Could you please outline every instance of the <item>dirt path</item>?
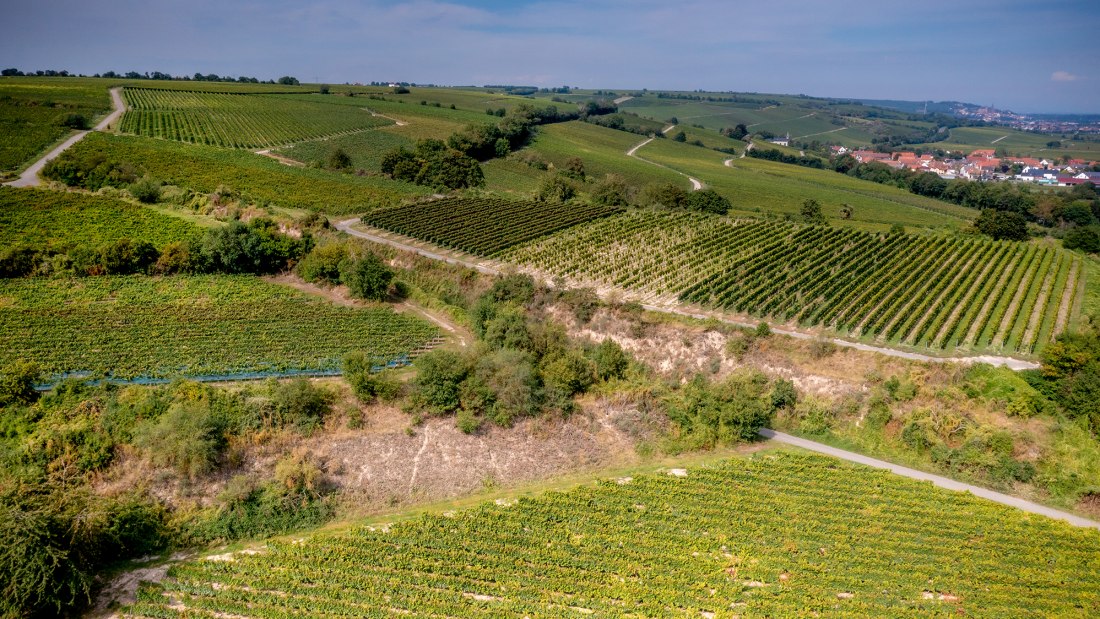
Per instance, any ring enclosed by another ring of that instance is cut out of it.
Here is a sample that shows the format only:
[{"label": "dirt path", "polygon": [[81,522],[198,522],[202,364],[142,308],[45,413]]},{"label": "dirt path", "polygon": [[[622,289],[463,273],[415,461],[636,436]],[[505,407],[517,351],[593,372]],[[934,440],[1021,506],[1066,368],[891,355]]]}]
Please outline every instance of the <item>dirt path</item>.
[{"label": "dirt path", "polygon": [[841,131],[848,129],[848,127],[842,127],[837,129],[821,132],[804,135],[791,138],[793,140],[795,140],[821,135],[833,133]]},{"label": "dirt path", "polygon": [[[262,277],[267,281],[277,284],[290,287],[309,294],[322,297],[337,305],[355,307],[372,307],[374,304],[351,297],[346,286],[328,287],[307,282],[295,275],[277,275]],[[446,332],[457,342],[460,347],[466,348],[474,338],[468,330],[454,322],[451,318],[444,313],[436,311],[411,300],[406,299],[396,306],[397,310],[415,313],[438,326]]]},{"label": "dirt path", "polygon": [[406,126],[409,124],[407,121],[401,120],[388,116],[378,113],[374,111],[369,108],[362,108],[366,110],[371,113],[372,116],[378,117],[385,118],[394,122],[398,126]]},{"label": "dirt path", "polygon": [[[366,231],[354,228],[361,221],[353,218],[336,223],[336,227],[347,234],[447,263],[474,269],[486,274],[495,275],[517,270],[515,265],[479,259],[459,252],[449,252],[445,255],[439,250],[419,241],[391,233],[374,230]],[[1039,364],[1021,359],[988,355],[935,357],[918,353],[871,345],[835,338],[830,338],[835,345],[916,361],[939,363],[985,363],[996,366],[1003,366],[1014,370],[1037,369]],[[673,304],[642,304],[643,308],[650,311],[704,320],[711,319],[741,327],[757,327],[756,323],[734,320],[718,312],[698,308],[695,312]],[[818,339],[821,335],[773,327],[773,332],[799,339]],[[630,292],[611,287],[603,287],[596,290],[602,298],[622,298],[630,296]],[[538,278],[548,282],[553,279],[549,274],[540,274]]]},{"label": "dirt path", "polygon": [[[74,134],[26,169],[17,180],[3,184],[14,187],[30,187],[39,186],[41,182],[38,175],[47,163],[84,138],[91,131],[85,130]],[[114,88],[109,91],[112,103],[113,110],[94,127],[93,131],[105,131],[115,124],[125,110],[125,104],[121,96],[121,88]]]},{"label": "dirt path", "polygon": [[614,105],[619,105],[635,98],[632,96],[623,96],[613,100]]},{"label": "dirt path", "polygon": [[256,154],[268,157],[288,166],[295,167],[305,167],[304,163],[278,154],[269,149],[265,149],[254,151],[255,155]]},{"label": "dirt path", "polygon": [[890,471],[895,474],[917,480],[928,481],[939,487],[961,492],[967,492],[982,498],[1032,513],[1067,522],[1075,526],[1100,529],[1100,523],[1035,503],[980,487],[955,481],[948,478],[905,467],[779,432],[763,428],[759,433],[765,438],[852,462]]},{"label": "dirt path", "polygon": [[[691,184],[693,191],[698,191],[704,188],[703,183],[697,179],[679,171],[662,164],[651,161],[636,155],[637,151],[654,140],[656,138],[648,138],[626,151],[626,155],[640,160],[655,166],[670,170],[687,178]],[[662,133],[666,134],[677,126],[671,125],[663,130]]]}]

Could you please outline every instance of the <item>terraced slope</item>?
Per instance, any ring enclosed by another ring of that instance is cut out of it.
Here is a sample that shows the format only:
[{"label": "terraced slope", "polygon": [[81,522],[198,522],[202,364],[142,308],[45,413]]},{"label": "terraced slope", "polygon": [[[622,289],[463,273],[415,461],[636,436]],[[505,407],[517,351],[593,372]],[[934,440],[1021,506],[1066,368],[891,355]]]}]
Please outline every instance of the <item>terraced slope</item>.
[{"label": "terraced slope", "polygon": [[405,615],[444,617],[566,617],[570,616],[727,617],[739,616],[920,617],[977,616],[993,618],[1032,616],[1087,617],[1100,613],[1100,534],[961,494],[820,456],[780,452],[731,461],[718,466],[607,482],[506,505],[490,504],[460,513],[426,516],[389,527],[365,527],[293,541],[271,542],[257,554],[238,554],[229,561],[194,561],[171,568],[167,581],[141,589],[138,603],[122,611],[128,617],[383,617]]}]

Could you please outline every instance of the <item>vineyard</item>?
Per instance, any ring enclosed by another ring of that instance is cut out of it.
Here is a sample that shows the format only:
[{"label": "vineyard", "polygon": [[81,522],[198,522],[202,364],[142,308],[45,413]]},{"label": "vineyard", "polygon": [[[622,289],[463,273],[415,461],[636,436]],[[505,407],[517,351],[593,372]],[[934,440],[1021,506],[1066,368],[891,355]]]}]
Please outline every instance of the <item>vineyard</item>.
[{"label": "vineyard", "polygon": [[110,109],[110,100],[106,84],[98,80],[82,79],[58,80],[54,78],[38,78],[29,77],[16,79],[6,78],[0,82],[0,145],[0,173],[16,170],[73,131],[62,124],[70,114],[80,114],[91,125],[97,117]]},{"label": "vineyard", "polygon": [[556,204],[525,201],[512,201],[496,198],[450,198],[378,210],[362,217],[364,223],[401,234],[418,238],[450,248],[487,256],[524,242],[595,219],[609,216],[622,210],[617,208],[596,205]]},{"label": "vineyard", "polygon": [[1067,327],[1083,272],[1080,261],[1067,252],[1037,245],[938,236],[867,233],[846,228],[806,226],[766,221],[740,221],[690,213],[634,211],[568,230],[501,252],[500,258],[587,285],[613,286],[663,296],[808,327],[823,326],[848,335],[889,343],[943,349],[957,348],[1033,353]]},{"label": "vineyard", "polygon": [[390,120],[372,115],[369,111],[353,107],[305,101],[277,95],[232,94],[128,88],[123,91],[130,108],[123,118],[119,131],[150,137],[232,148],[256,148],[276,146],[327,136],[339,135],[390,124]]},{"label": "vineyard", "polygon": [[46,279],[0,280],[0,367],[18,357],[37,362],[48,376],[74,372],[104,373],[119,378],[215,375],[272,371],[338,370],[344,354],[362,349],[381,363],[403,358],[411,352],[434,342],[439,332],[427,322],[383,308],[355,308],[332,305],[326,301],[249,276],[97,277],[74,280]]},{"label": "vineyard", "polygon": [[0,230],[7,246],[33,245],[63,249],[73,245],[85,245],[95,247],[124,238],[136,241],[146,241],[159,248],[172,241],[188,239],[199,232],[196,226],[180,219],[158,213],[147,208],[104,197],[75,193],[29,190],[0,187]]},{"label": "vineyard", "polygon": [[1028,616],[1088,617],[1100,614],[1100,534],[915,481],[813,455],[775,451],[706,468],[628,478],[461,512],[427,516],[387,527],[365,527],[293,541],[270,542],[259,553],[234,555],[231,560],[200,560],[173,566],[163,584],[142,586],[137,603],[121,611],[127,617],[270,617],[309,616],[562,617],[591,615],[609,617],[923,617],[976,616],[1001,619]]},{"label": "vineyard", "polygon": [[427,193],[425,188],[405,183],[396,183],[374,176],[360,176],[352,174],[336,174],[318,169],[289,167],[266,157],[257,156],[246,151],[191,145],[176,142],[106,134],[95,132],[69,150],[79,157],[90,157],[100,153],[114,161],[129,162],[156,179],[209,194],[224,185],[244,194],[253,200],[290,208],[308,208],[330,213],[359,213],[380,206],[395,203],[406,196]]}]

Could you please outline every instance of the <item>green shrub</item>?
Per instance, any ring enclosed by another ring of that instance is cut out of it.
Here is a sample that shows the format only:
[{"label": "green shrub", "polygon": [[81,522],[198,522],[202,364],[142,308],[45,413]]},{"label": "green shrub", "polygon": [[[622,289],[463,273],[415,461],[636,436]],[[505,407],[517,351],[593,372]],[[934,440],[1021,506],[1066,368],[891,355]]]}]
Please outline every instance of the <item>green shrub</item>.
[{"label": "green shrub", "polygon": [[293,425],[303,429],[309,429],[321,423],[324,417],[329,411],[334,400],[334,396],[330,391],[316,386],[307,378],[299,377],[283,382],[273,380],[269,388],[277,423],[281,426]]},{"label": "green shrub", "polygon": [[339,285],[341,281],[340,267],[349,258],[346,246],[342,243],[328,243],[314,247],[296,266],[297,273],[307,282],[321,282],[333,285]]},{"label": "green shrub", "polygon": [[596,376],[603,381],[625,378],[626,372],[629,366],[629,358],[626,353],[618,343],[608,338],[592,349],[590,357],[595,364]]},{"label": "green shrub", "polygon": [[0,369],[0,407],[12,404],[28,404],[37,399],[38,395],[34,387],[35,383],[41,379],[41,369],[36,363],[18,359]]},{"label": "green shrub", "polygon": [[542,368],[543,379],[547,386],[556,389],[569,396],[585,392],[595,381],[597,377],[597,371],[596,364],[576,351],[572,350],[553,359]]},{"label": "green shrub", "polygon": [[340,280],[347,285],[351,294],[356,297],[371,300],[382,300],[387,296],[394,273],[376,254],[369,253],[357,260],[348,260],[342,263],[340,270]]},{"label": "green shrub", "polygon": [[433,414],[441,415],[455,412],[460,407],[460,385],[469,373],[469,364],[463,357],[454,352],[446,350],[434,350],[418,358],[414,364],[417,369],[417,374],[412,383],[412,405]]},{"label": "green shrub", "polygon": [[161,182],[144,175],[143,177],[130,185],[128,190],[131,195],[140,202],[147,204],[156,204],[160,199],[162,191],[162,187]]},{"label": "green shrub", "polygon": [[172,466],[180,473],[193,479],[213,469],[225,445],[225,438],[223,434],[224,420],[220,419],[211,408],[209,398],[196,400],[184,400],[173,403],[164,414],[155,420],[148,420],[137,427],[134,434],[134,445],[145,451],[151,461],[160,466]]}]

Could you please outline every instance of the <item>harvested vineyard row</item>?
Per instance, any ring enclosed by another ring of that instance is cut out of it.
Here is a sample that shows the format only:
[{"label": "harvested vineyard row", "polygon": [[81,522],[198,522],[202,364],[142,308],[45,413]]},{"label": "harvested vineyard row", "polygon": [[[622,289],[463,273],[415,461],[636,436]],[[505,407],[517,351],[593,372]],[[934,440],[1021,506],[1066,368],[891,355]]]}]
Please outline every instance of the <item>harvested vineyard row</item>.
[{"label": "harvested vineyard row", "polygon": [[685,301],[809,327],[824,326],[841,333],[886,343],[947,349],[957,347],[1032,354],[1054,336],[1053,325],[1037,317],[1058,314],[1068,280],[1068,261],[1060,250],[1002,242],[921,235],[877,234],[842,228],[818,227],[775,222],[739,221],[693,213],[642,211],[638,210],[573,228],[501,252],[499,258],[568,278],[581,285],[617,286],[655,295],[676,294]]},{"label": "harvested vineyard row", "polygon": [[433,201],[377,210],[365,215],[362,220],[369,225],[432,242],[447,247],[481,255],[491,256],[509,247],[591,220],[615,214],[622,209],[592,205],[556,204],[507,200],[495,198],[448,198]]},{"label": "harvested vineyard row", "polygon": [[131,109],[123,117],[119,131],[150,137],[232,148],[254,148],[275,146],[391,124],[389,120],[375,116],[364,110],[319,102],[309,102],[278,95],[209,93],[126,88],[124,94]]},{"label": "harvested vineyard row", "polygon": [[103,276],[76,280],[0,280],[0,297],[9,301],[0,308],[0,367],[18,356],[39,363],[47,374],[55,375],[73,372],[103,373],[119,378],[215,375],[270,371],[338,371],[343,355],[360,349],[381,363],[399,360],[435,340],[439,332],[427,322],[383,308],[355,308],[336,306],[317,298],[249,276],[220,276],[126,277]]},{"label": "harvested vineyard row", "polygon": [[[739,616],[795,616],[809,608],[829,617],[921,617],[963,614],[987,617],[1072,616],[1100,611],[1100,580],[1094,566],[1100,551],[1100,535],[962,494],[815,455],[780,452],[733,460],[715,467],[678,471],[682,476],[648,475],[529,498],[505,506],[490,504],[456,514],[425,516],[386,528],[365,527],[292,542],[272,542],[260,553],[235,556],[232,561],[195,561],[174,566],[163,584],[143,586],[137,603],[122,611],[129,617],[180,617],[198,614],[282,617],[294,608],[307,616],[387,616],[391,614],[476,617],[518,616],[547,617],[594,613],[598,616],[724,616],[732,607]],[[1004,558],[1011,557],[1012,569],[1005,571]]]}]

